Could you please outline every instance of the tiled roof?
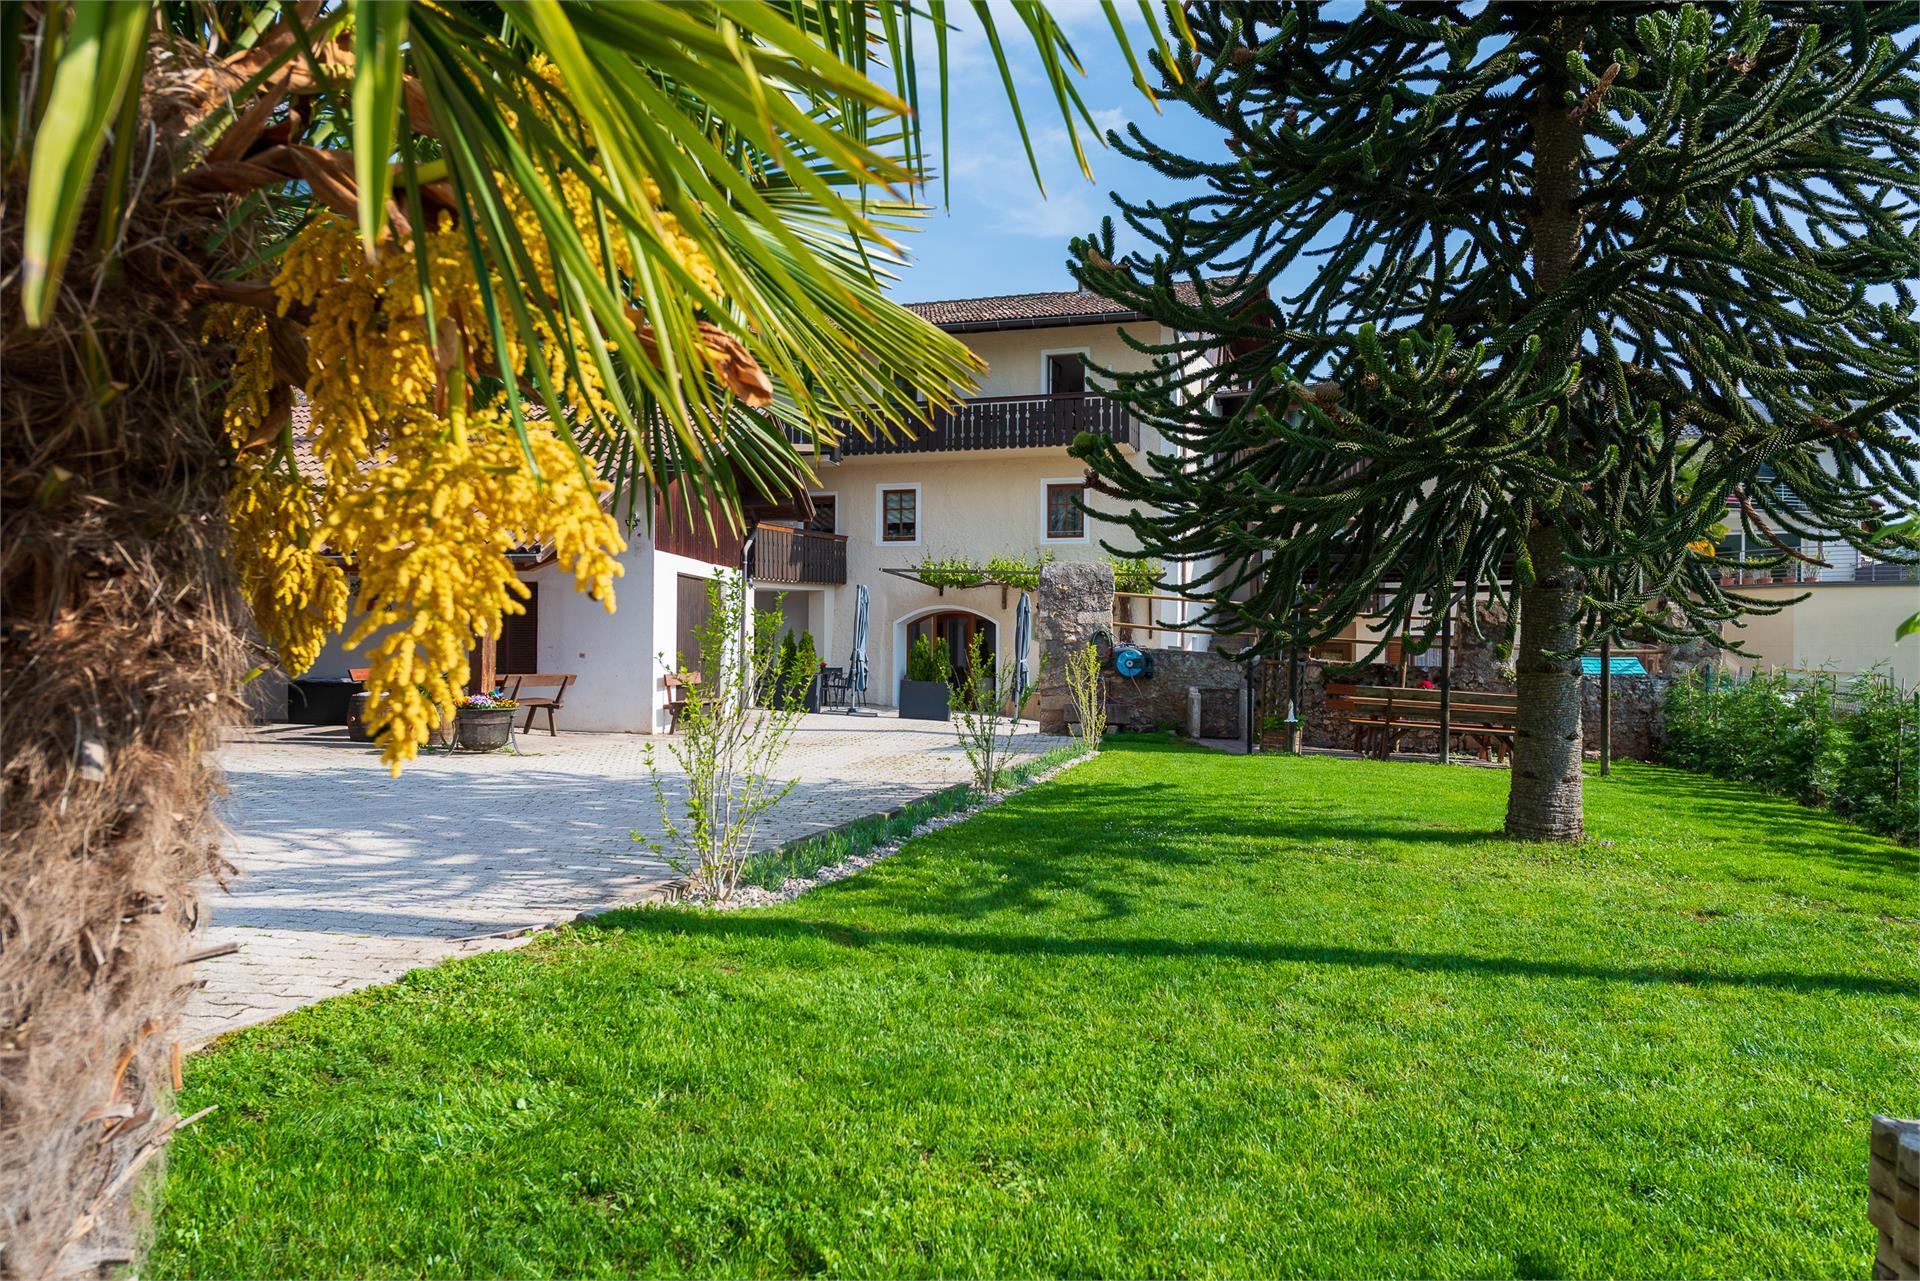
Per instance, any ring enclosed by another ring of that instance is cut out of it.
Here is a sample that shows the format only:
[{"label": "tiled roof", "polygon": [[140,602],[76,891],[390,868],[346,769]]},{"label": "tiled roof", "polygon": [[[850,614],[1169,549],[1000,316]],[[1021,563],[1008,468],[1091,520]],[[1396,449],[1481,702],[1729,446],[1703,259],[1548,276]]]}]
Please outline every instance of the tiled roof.
[{"label": "tiled roof", "polygon": [[[907,308],[932,323],[943,328],[1027,324],[1037,327],[1050,320],[1062,323],[1116,323],[1139,318],[1138,312],[1088,290],[1063,291],[1005,295],[904,304]],[[1189,283],[1175,284],[1176,297],[1190,305],[1197,298],[1196,289]]]},{"label": "tiled roof", "polygon": [[302,478],[313,484],[325,484],[325,472],[313,448],[313,427],[311,406],[304,396],[296,394],[291,414],[294,441],[293,454],[297,469]]}]

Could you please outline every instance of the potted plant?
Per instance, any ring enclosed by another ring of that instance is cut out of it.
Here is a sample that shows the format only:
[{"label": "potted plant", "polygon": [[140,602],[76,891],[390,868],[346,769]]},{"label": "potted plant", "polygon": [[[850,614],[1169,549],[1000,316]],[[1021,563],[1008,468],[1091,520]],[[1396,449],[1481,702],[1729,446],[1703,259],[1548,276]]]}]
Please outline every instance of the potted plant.
[{"label": "potted plant", "polygon": [[510,742],[517,701],[496,692],[469,695],[456,707],[456,726],[455,745],[457,749],[478,752],[499,750]]},{"label": "potted plant", "polygon": [[801,631],[790,670],[794,684],[794,698],[808,713],[818,713],[821,708],[821,663],[811,631]]},{"label": "potted plant", "polygon": [[938,645],[932,637],[923,635],[910,645],[905,678],[901,681],[899,695],[899,714],[902,719],[946,721],[950,719],[949,684],[951,675],[950,660],[944,646]]}]

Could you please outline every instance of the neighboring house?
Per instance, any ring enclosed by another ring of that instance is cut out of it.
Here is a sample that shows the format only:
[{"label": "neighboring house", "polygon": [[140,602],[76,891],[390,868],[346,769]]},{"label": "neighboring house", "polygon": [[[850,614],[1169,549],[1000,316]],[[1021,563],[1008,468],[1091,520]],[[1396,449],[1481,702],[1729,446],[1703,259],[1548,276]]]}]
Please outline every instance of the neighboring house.
[{"label": "neighboring house", "polygon": [[[1805,541],[1790,535],[1781,539],[1803,557],[1769,570],[1729,570],[1723,578],[1737,592],[1771,602],[1799,601],[1772,615],[1749,615],[1740,626],[1725,624],[1721,634],[1751,652],[1752,656],[1729,655],[1729,663],[1740,669],[1768,666],[1799,670],[1829,669],[1849,675],[1879,668],[1909,688],[1920,687],[1920,635],[1895,643],[1894,636],[1901,622],[1920,609],[1920,578],[1914,565],[1877,562],[1843,541]],[[1777,554],[1777,547],[1762,539],[1748,540],[1737,530],[1720,540],[1718,554],[1727,559],[1760,558]]]},{"label": "neighboring house", "polygon": [[[786,629],[811,631],[824,664],[845,668],[850,658],[856,585],[870,589],[867,704],[893,707],[910,642],[927,634],[961,658],[976,636],[998,664],[1010,663],[1017,593],[994,586],[938,589],[908,577],[928,558],[1097,559],[1101,532],[1076,503],[1109,510],[1115,501],[1084,490],[1084,468],[1066,449],[1081,430],[1106,434],[1135,457],[1167,449],[1154,431],[1097,394],[1082,357],[1111,368],[1141,368],[1148,360],[1120,339],[1121,329],[1151,344],[1172,338],[1162,327],[1091,293],[1069,291],[916,304],[911,309],[968,344],[990,367],[975,395],[911,439],[870,439],[854,424],[839,447],[818,460],[810,499],[760,505],[749,532],[715,539],[657,512],[653,530],[630,529],[614,615],[573,589],[571,578],[533,552],[524,557],[520,577],[535,591],[525,616],[508,618],[496,660],[499,672],[575,673],[560,722],[574,730],[662,732],[668,725],[664,679],[681,655],[696,670],[692,633],[707,611],[706,585],[719,571],[749,565],[756,609],[783,609]],[[337,678],[361,663],[336,640],[309,674]],[[1157,622],[1197,615],[1198,607],[1162,602],[1152,606]],[[1155,632],[1150,643],[1203,648],[1206,637]]]}]

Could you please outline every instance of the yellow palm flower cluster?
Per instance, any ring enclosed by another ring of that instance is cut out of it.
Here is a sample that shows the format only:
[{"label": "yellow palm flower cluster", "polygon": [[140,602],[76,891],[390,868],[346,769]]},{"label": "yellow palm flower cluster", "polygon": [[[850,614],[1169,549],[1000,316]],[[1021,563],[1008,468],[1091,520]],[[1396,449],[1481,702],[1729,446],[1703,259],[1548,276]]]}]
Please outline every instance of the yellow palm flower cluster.
[{"label": "yellow palm flower cluster", "polygon": [[598,498],[605,485],[588,477],[568,447],[540,423],[528,423],[529,443],[541,474],[536,477],[502,407],[467,412],[456,404],[440,437],[426,441],[421,415],[414,415],[391,462],[368,470],[364,482],[339,492],[320,530],[329,546],[352,548],[360,577],[359,620],[347,643],[369,659],[367,728],[383,739],[386,760],[396,771],[446,718],[468,683],[468,646],[499,636],[503,614],[523,612],[527,594],[507,556],[513,548],[550,543],[580,589],[613,608],[613,579],[623,571],[616,558],[625,545]]},{"label": "yellow palm flower cluster", "polygon": [[227,392],[224,420],[236,452],[236,474],[227,498],[231,561],[237,582],[263,635],[277,646],[289,671],[304,672],[317,659],[329,636],[338,632],[346,621],[348,592],[345,574],[316,537],[316,490],[298,474],[285,439],[277,432],[269,435],[272,393],[271,352],[266,320],[256,311],[221,305],[210,310],[202,338],[232,342],[237,354]]},{"label": "yellow palm flower cluster", "polygon": [[[353,225],[323,212],[294,237],[274,282],[281,312],[304,320],[308,354],[306,383],[324,484],[307,486],[290,467],[248,466],[245,442],[260,434],[273,377],[263,318],[257,331],[220,319],[208,331],[236,345],[227,416],[243,459],[231,502],[240,569],[262,629],[293,672],[303,671],[345,620],[344,577],[337,565],[319,559],[323,548],[351,562],[360,580],[349,648],[367,647],[368,729],[382,741],[383,759],[396,773],[449,717],[468,682],[468,650],[500,635],[502,615],[522,612],[526,595],[507,556],[514,547],[549,546],[580,587],[611,610],[624,540],[600,500],[605,489],[551,426],[528,420],[524,447],[501,400],[469,405],[470,387],[477,376],[526,368],[524,351],[495,352],[466,238],[447,223],[424,235],[437,331],[429,336],[412,245],[396,246],[369,264]],[[581,361],[584,376],[558,388],[564,402],[584,408],[604,401],[589,362]],[[562,369],[554,335],[546,333],[549,369]],[[543,242],[530,224],[527,244]]]}]

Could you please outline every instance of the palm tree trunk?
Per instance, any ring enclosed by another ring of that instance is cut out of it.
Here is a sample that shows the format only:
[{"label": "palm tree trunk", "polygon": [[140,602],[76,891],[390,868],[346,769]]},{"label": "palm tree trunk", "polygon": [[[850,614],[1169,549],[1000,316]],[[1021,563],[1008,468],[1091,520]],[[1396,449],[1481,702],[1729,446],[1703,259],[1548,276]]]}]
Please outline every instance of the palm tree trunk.
[{"label": "palm tree trunk", "polygon": [[1521,625],[1516,654],[1517,713],[1506,833],[1524,839],[1575,841],[1584,836],[1582,796],[1582,717],[1578,657],[1551,657],[1555,651],[1570,651],[1577,643],[1579,572],[1564,559],[1559,532],[1550,525],[1540,525],[1529,536],[1528,548],[1534,567],[1534,582],[1520,590]]},{"label": "palm tree trunk", "polygon": [[97,202],[81,220],[65,284],[45,328],[27,329],[21,305],[22,183],[0,205],[0,354],[0,687],[0,1122],[0,1278],[93,1275],[132,1256],[134,1187],[180,1122],[171,1105],[178,1019],[193,983],[189,937],[200,917],[199,888],[223,869],[210,805],[219,783],[213,756],[224,730],[239,718],[246,626],[228,584],[224,503],[231,453],[219,415],[217,353],[203,346],[188,301],[217,264],[207,257],[224,210],[219,200],[169,199],[157,165],[142,200],[127,212],[119,268],[103,271]]}]

